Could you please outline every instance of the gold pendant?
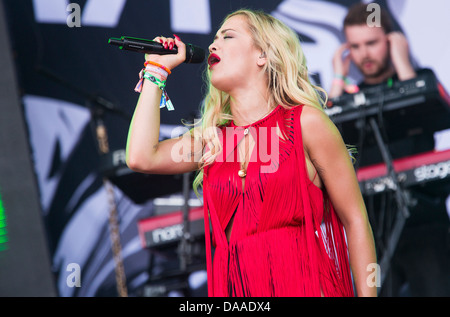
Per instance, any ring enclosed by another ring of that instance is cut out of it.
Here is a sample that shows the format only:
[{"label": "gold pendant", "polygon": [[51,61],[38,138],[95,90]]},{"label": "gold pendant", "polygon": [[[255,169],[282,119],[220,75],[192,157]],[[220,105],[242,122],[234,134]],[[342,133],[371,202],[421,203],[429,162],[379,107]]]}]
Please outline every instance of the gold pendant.
[{"label": "gold pendant", "polygon": [[246,171],[244,169],[240,169],[238,172],[238,176],[242,178],[246,177]]}]

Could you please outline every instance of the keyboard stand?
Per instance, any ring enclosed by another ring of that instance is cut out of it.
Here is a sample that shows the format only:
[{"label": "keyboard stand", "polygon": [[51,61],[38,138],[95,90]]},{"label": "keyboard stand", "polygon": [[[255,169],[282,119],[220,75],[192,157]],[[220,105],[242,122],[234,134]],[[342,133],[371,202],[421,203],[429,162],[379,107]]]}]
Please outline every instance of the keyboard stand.
[{"label": "keyboard stand", "polygon": [[388,174],[394,185],[394,189],[397,205],[400,211],[396,215],[395,223],[388,239],[387,247],[384,251],[379,264],[380,266],[380,287],[383,287],[387,274],[389,271],[391,261],[407,218],[409,217],[410,213],[409,208],[410,204],[410,200],[406,192],[402,187],[398,180],[397,174],[394,168],[392,157],[383,139],[378,125],[374,118],[369,119],[370,126],[374,134],[377,144],[387,168]]}]

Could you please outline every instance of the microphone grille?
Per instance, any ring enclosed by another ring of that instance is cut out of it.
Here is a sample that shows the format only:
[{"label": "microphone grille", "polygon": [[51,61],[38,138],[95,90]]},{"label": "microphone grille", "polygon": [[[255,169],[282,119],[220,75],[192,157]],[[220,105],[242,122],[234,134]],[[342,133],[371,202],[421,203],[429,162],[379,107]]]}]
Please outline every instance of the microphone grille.
[{"label": "microphone grille", "polygon": [[204,61],[205,57],[205,52],[202,48],[195,46],[191,44],[186,44],[186,63],[201,63]]}]

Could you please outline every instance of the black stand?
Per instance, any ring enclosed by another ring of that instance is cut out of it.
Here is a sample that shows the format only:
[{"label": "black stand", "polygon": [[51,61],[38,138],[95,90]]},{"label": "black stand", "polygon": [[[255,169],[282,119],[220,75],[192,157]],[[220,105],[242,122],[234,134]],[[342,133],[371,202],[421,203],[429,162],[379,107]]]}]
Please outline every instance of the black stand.
[{"label": "black stand", "polygon": [[[110,101],[100,96],[89,93],[77,87],[53,73],[47,69],[42,67],[38,67],[37,72],[60,84],[84,98],[86,102],[85,106],[91,111],[91,125],[95,136],[96,136],[98,148],[101,155],[105,155],[109,153],[109,143],[107,130],[103,119],[105,112],[111,112],[119,115],[128,120],[132,119],[130,115],[118,108]],[[113,186],[107,176],[103,174],[103,183],[108,195],[108,201],[110,209],[109,220],[109,225],[113,256],[115,263],[115,271],[118,295],[121,297],[127,297],[128,295],[126,284],[126,278],[121,253],[120,233]]]},{"label": "black stand", "polygon": [[[182,193],[184,199],[182,207],[182,218],[179,237],[176,242],[160,246],[155,246],[149,249],[151,254],[149,268],[149,278],[142,291],[142,296],[147,297],[164,297],[173,291],[183,293],[184,297],[199,296],[205,296],[207,290],[202,287],[193,289],[189,283],[189,277],[191,273],[205,269],[204,259],[205,255],[203,236],[199,238],[198,225],[197,220],[193,220],[191,216],[191,207],[189,203],[192,184],[191,179],[192,173],[184,173]],[[158,261],[153,256],[157,255],[166,262],[158,266]]]},{"label": "black stand", "polygon": [[390,263],[396,248],[405,223],[410,214],[409,209],[410,203],[408,195],[399,182],[397,174],[394,169],[392,157],[382,138],[380,130],[378,125],[374,118],[369,119],[370,126],[373,132],[384,162],[385,162],[388,171],[388,175],[393,183],[396,201],[400,212],[397,213],[395,223],[388,239],[388,244],[380,262],[381,288],[383,285],[390,267]]},{"label": "black stand", "polygon": [[179,249],[180,271],[183,272],[187,270],[187,267],[191,264],[192,260],[191,253],[192,255],[192,243],[193,243],[189,225],[190,223],[189,216],[190,208],[189,204],[190,190],[190,173],[184,173],[183,176],[183,195],[184,199],[183,212],[183,231],[179,245]]},{"label": "black stand", "polygon": [[[120,238],[120,230],[118,220],[118,215],[113,186],[109,179],[104,174],[103,179],[103,184],[107,192],[109,207],[109,224],[111,244],[113,257],[115,264],[116,287],[119,297],[127,297],[128,293],[126,283],[126,278],[121,251],[122,249]],[[108,133],[103,121],[103,110],[91,105],[88,102],[88,106],[91,110],[95,133],[97,137],[99,151],[103,156],[109,153]]]}]

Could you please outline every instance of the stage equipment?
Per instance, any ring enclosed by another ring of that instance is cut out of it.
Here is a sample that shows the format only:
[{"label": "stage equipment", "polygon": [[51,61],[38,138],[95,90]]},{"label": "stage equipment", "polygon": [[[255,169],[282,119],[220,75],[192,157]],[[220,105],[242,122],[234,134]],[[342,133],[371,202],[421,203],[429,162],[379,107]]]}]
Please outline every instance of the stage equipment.
[{"label": "stage equipment", "polygon": [[[419,200],[425,198],[431,201],[450,194],[450,150],[436,150],[434,137],[435,133],[450,128],[450,97],[429,68],[418,71],[416,78],[404,81],[390,80],[385,84],[376,85],[361,89],[358,93],[345,95],[329,100],[326,112],[339,129],[346,144],[357,147],[355,167],[360,187],[368,208],[369,215],[377,214],[381,224],[388,216],[386,202],[381,194],[389,192],[394,196],[395,205],[394,219],[387,230],[381,226],[374,229],[377,248],[382,247],[377,251],[381,269],[381,287],[383,287],[386,276],[389,271],[390,264],[401,234],[412,209],[416,206]],[[376,239],[380,236],[384,241]],[[379,199],[374,204],[374,198]]]},{"label": "stage equipment", "polygon": [[31,150],[28,137],[28,131],[24,121],[23,107],[20,102],[20,89],[17,85],[17,80],[14,57],[11,48],[3,0],[0,4],[0,64],[1,71],[0,76],[0,133],[0,275],[0,297],[40,297],[57,296],[51,264],[43,214],[39,199],[40,195],[32,160],[33,156]]},{"label": "stage equipment", "polygon": [[[191,206],[189,197],[191,188],[191,174],[187,173],[183,175],[183,204],[179,208],[168,206],[160,206],[155,215],[138,221],[138,229],[142,247],[148,249],[150,253],[149,279],[144,289],[144,296],[165,296],[171,291],[182,291],[184,295],[189,296],[191,291],[188,282],[188,277],[192,272],[205,270],[205,263],[206,253],[205,251],[203,205]],[[163,270],[155,273],[155,258],[151,255],[162,255],[168,261]]]}]

